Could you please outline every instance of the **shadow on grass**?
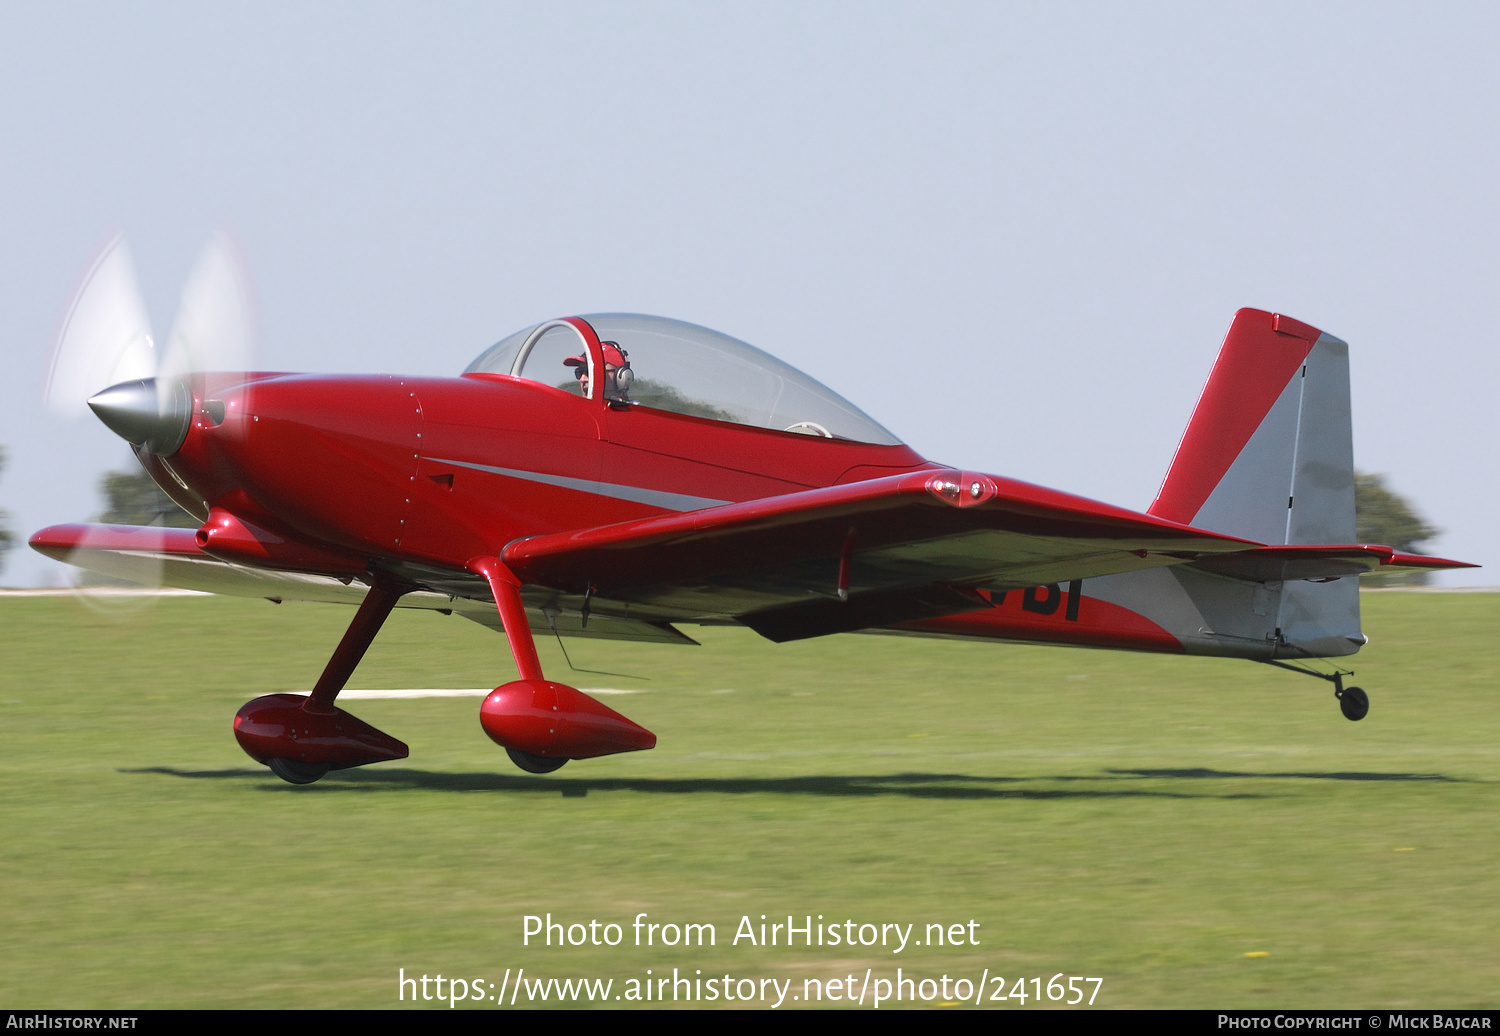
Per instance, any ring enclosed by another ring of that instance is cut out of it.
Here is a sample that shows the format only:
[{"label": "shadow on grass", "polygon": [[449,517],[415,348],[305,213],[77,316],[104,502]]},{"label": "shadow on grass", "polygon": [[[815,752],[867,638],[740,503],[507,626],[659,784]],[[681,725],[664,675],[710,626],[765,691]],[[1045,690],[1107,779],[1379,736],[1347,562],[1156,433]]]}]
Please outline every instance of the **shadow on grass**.
[{"label": "shadow on grass", "polygon": [[1146,769],[1108,770],[1110,774],[1146,778],[1203,779],[1225,779],[1258,778],[1384,782],[1481,783],[1477,781],[1431,773],[1371,772],[1349,771],[1315,772],[1310,771],[1292,772],[1247,772],[1223,771],[1205,768],[1184,769]]},{"label": "shadow on grass", "polygon": [[626,791],[653,794],[759,794],[806,795],[853,798],[891,796],[925,799],[1029,799],[1034,800],[1139,798],[1158,799],[1244,799],[1269,797],[1254,793],[1209,793],[1146,788],[1099,787],[1088,789],[1054,789],[1033,786],[1053,780],[1118,782],[1118,777],[1047,777],[1029,778],[917,773],[862,776],[804,776],[777,778],[553,778],[487,773],[451,773],[391,768],[336,771],[314,785],[296,786],[282,783],[264,769],[180,770],[166,766],[120,770],[125,773],[154,774],[189,779],[252,781],[268,791],[362,792],[407,789],[458,792],[559,793],[564,797],[584,797],[590,792]]}]

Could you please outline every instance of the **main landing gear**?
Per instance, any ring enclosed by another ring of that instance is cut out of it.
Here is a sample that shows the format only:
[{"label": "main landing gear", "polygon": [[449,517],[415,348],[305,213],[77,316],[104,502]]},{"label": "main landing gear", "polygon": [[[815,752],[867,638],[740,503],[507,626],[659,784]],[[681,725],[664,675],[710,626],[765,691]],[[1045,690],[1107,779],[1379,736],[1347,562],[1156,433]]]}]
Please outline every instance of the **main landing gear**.
[{"label": "main landing gear", "polygon": [[520,581],[498,557],[477,558],[468,566],[489,583],[521,678],[496,688],[481,705],[481,725],[487,735],[502,747],[517,766],[530,774],[553,773],[569,760],[654,748],[656,735],[577,689],[544,679],[520,593]]},{"label": "main landing gear", "polygon": [[[334,702],[402,594],[413,588],[408,584],[376,578],[310,696],[276,693],[252,700],[240,709],[234,720],[235,737],[243,750],[286,782],[301,785],[314,783],[330,771],[409,756],[408,746],[336,707]],[[656,735],[573,687],[545,680],[538,660],[516,577],[498,558],[478,558],[469,566],[490,584],[521,679],[497,687],[481,705],[481,725],[488,736],[503,748],[518,767],[534,775],[554,772],[570,760],[655,747]]]},{"label": "main landing gear", "polygon": [[243,750],[283,780],[296,785],[312,784],[333,770],[408,757],[408,746],[336,707],[333,703],[398,600],[411,587],[377,580],[368,592],[349,627],[310,695],[271,694],[250,701],[239,710],[234,721],[234,734]]},{"label": "main landing gear", "polygon": [[1354,675],[1352,671],[1339,670],[1331,674],[1325,674],[1301,666],[1289,664],[1278,660],[1262,660],[1267,663],[1290,671],[1322,679],[1333,683],[1335,688],[1334,693],[1344,717],[1354,722],[1365,718],[1369,710],[1369,698],[1365,691],[1358,687],[1343,687],[1343,677]]}]

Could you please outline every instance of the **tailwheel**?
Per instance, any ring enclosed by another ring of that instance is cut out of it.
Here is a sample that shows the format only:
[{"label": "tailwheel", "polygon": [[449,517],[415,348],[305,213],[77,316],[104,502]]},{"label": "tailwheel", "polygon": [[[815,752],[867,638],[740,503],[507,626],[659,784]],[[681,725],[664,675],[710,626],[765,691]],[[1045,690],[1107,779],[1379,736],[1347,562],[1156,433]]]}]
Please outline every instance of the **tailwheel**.
[{"label": "tailwheel", "polygon": [[1363,719],[1369,712],[1369,700],[1367,695],[1360,687],[1348,687],[1337,692],[1342,714],[1351,721],[1357,721]]},{"label": "tailwheel", "polygon": [[1339,670],[1330,674],[1315,671],[1302,664],[1292,664],[1274,659],[1262,659],[1263,663],[1332,682],[1335,688],[1335,697],[1339,700],[1341,713],[1350,721],[1362,720],[1369,712],[1369,698],[1360,687],[1344,687],[1343,678],[1355,675],[1352,670]]},{"label": "tailwheel", "polygon": [[526,772],[536,774],[545,774],[553,772],[559,769],[569,760],[565,757],[561,758],[543,756],[506,747],[506,752],[513,763]]},{"label": "tailwheel", "polygon": [[297,785],[306,785],[316,782],[329,772],[332,765],[326,762],[316,763],[282,757],[273,757],[266,760],[266,764],[276,776],[289,783]]}]

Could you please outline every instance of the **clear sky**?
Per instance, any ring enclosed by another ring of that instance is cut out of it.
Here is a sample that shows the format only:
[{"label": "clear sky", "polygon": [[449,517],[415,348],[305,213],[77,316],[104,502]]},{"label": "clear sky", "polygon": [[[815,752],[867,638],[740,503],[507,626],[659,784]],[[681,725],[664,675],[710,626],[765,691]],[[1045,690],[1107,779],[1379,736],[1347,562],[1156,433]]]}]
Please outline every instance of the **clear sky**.
[{"label": "clear sky", "polygon": [[[40,405],[48,348],[85,261],[111,229],[128,236],[158,335],[165,334],[198,248],[218,225],[234,226],[256,277],[266,369],[454,374],[489,344],[531,322],[571,313],[622,309],[684,318],[743,338],[825,381],[929,457],[1144,509],[1152,500],[1232,313],[1245,305],[1285,312],[1351,342],[1356,465],[1387,476],[1443,533],[1428,549],[1488,566],[1444,582],[1500,584],[1495,446],[1500,425],[1500,362],[1492,340],[1500,255],[1500,11],[1495,5],[838,3],[37,4],[0,0],[0,350],[0,441],[11,453],[0,496],[19,534],[100,512],[99,474],[134,464],[125,446],[91,417],[68,425]],[[63,581],[62,568],[18,547],[0,575],[11,586]]]}]

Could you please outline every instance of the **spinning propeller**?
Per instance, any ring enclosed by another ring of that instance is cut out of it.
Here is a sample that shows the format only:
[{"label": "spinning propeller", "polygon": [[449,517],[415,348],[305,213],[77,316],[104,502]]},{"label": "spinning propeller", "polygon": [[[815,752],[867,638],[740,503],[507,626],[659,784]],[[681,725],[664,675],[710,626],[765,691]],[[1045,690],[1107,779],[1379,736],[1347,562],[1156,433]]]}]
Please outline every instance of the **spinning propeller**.
[{"label": "spinning propeller", "polygon": [[[235,385],[244,379],[233,375],[250,369],[256,349],[256,322],[253,295],[245,264],[231,234],[222,229],[210,238],[186,283],[177,314],[163,348],[156,345],[127,246],[119,234],[106,241],[82,277],[53,346],[45,395],[47,406],[62,417],[77,419],[88,409],[130,445],[147,472],[167,494],[180,502],[194,500],[165,461],[180,447],[193,423],[195,386],[203,396],[212,372],[227,372]],[[128,577],[149,586],[160,586],[161,558],[146,550],[138,552],[139,569]],[[238,422],[241,410],[228,413],[206,398],[201,403],[217,423]],[[90,550],[87,541],[78,550]]]},{"label": "spinning propeller", "polygon": [[192,409],[191,377],[206,371],[246,371],[255,351],[254,303],[245,265],[230,233],[221,230],[208,241],[186,285],[175,321],[163,349],[156,346],[126,243],[118,235],[107,241],[83,277],[54,345],[46,393],[47,404],[65,417],[81,415],[85,403],[110,427],[134,446],[159,456],[170,456],[185,436]]}]

